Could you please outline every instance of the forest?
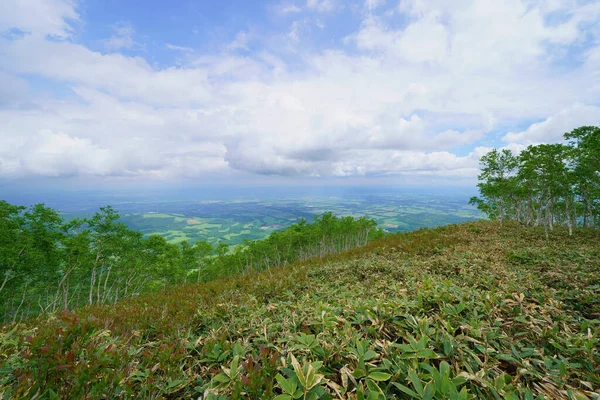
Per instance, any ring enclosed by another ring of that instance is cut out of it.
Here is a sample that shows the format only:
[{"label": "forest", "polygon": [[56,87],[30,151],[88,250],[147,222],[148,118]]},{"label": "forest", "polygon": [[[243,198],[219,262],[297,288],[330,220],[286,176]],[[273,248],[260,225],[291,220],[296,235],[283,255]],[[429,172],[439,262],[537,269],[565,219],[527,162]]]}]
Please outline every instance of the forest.
[{"label": "forest", "polygon": [[509,219],[526,226],[543,226],[546,231],[557,225],[567,226],[570,234],[575,227],[596,228],[600,227],[600,127],[590,126],[583,126],[564,134],[565,143],[531,145],[517,155],[506,149],[499,151],[495,149],[481,157],[481,171],[478,186],[481,197],[473,197],[470,203],[475,205],[491,219],[496,219],[503,223]]},{"label": "forest", "polygon": [[273,232],[266,240],[248,241],[232,248],[223,242],[215,246],[203,240],[192,245],[186,241],[179,244],[169,243],[159,235],[146,236],[119,221],[119,213],[111,206],[103,207],[90,218],[65,221],[57,211],[40,204],[28,208],[0,201],[0,321],[14,322],[26,317],[44,313],[69,310],[86,305],[113,304],[120,299],[187,282],[204,282],[228,275],[262,270],[312,258],[317,258],[359,247],[384,235],[373,220],[366,218],[338,217],[326,212],[310,223],[303,219],[283,231]]}]

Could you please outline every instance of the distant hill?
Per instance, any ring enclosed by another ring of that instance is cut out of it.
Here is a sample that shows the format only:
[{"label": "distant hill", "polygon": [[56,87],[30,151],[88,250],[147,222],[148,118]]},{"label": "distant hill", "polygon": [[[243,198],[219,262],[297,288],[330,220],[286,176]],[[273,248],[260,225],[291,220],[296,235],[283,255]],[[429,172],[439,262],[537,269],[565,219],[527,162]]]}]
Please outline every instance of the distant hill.
[{"label": "distant hill", "polygon": [[598,397],[600,385],[600,230],[576,229],[571,237],[565,227],[554,228],[546,238],[543,228],[522,228],[516,224],[481,221],[388,236],[349,252],[262,271],[219,278],[208,283],[173,286],[159,292],[118,301],[115,305],[94,306],[59,315],[42,317],[0,329],[0,398],[247,398],[308,399],[327,398],[372,399],[386,398],[447,399],[497,398],[514,399],[588,399]]}]

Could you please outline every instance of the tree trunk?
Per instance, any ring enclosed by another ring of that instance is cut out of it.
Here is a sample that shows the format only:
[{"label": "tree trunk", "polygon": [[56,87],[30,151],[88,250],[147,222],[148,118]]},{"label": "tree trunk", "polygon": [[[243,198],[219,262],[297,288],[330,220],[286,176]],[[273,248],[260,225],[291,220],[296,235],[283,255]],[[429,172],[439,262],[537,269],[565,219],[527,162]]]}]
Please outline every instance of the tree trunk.
[{"label": "tree trunk", "polygon": [[29,283],[28,281],[25,285],[23,293],[22,299],[13,317],[12,323],[14,324],[16,321],[17,316],[25,300],[27,290]]},{"label": "tree trunk", "polygon": [[1,293],[9,279],[9,274],[7,273],[11,270],[9,270],[6,274],[3,282],[1,286],[0,287],[0,293]]},{"label": "tree trunk", "polygon": [[569,232],[569,236],[572,236],[572,227],[570,213],[569,201],[569,197],[567,196],[565,196],[565,201],[566,215],[566,219]]},{"label": "tree trunk", "polygon": [[95,284],[96,269],[95,266],[92,270],[92,274],[90,282],[89,302],[90,305],[93,304],[93,291]]}]

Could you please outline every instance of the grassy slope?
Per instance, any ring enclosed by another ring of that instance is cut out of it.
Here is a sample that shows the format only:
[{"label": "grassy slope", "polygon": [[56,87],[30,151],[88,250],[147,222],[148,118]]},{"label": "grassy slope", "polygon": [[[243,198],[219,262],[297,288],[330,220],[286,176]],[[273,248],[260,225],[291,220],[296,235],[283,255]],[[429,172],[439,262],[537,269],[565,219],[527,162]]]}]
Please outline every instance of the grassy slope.
[{"label": "grassy slope", "polygon": [[314,383],[309,396],[353,398],[413,398],[592,398],[600,389],[600,232],[580,232],[570,238],[562,230],[552,232],[547,242],[542,231],[499,226],[489,222],[476,222],[393,236],[342,256],[196,286],[190,285],[121,302],[113,307],[91,308],[58,317],[48,317],[0,330],[0,396],[31,398],[36,394],[51,398],[54,392],[64,398],[136,396],[142,398],[236,397],[267,398],[282,394],[282,387],[292,391],[296,378],[298,397]]}]

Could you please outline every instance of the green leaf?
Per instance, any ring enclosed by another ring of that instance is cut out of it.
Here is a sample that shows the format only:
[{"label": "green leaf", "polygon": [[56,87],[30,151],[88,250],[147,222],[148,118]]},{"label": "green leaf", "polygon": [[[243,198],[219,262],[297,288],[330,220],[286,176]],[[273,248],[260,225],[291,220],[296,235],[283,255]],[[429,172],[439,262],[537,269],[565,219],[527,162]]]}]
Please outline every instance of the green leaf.
[{"label": "green leaf", "polygon": [[182,379],[177,379],[179,380],[174,380],[170,381],[167,383],[167,387],[168,389],[172,389],[180,385],[186,381]]},{"label": "green leaf", "polygon": [[424,336],[414,345],[415,350],[421,350],[426,348],[427,344],[427,338],[428,337]]},{"label": "green leaf", "polygon": [[406,394],[407,394],[412,397],[415,398],[419,399],[420,397],[418,394],[409,388],[401,384],[393,382],[392,384],[401,391]]},{"label": "green leaf", "polygon": [[371,392],[382,393],[382,391],[380,387],[372,380],[368,380],[367,383],[367,385],[368,387]]},{"label": "green leaf", "polygon": [[293,398],[290,395],[286,394],[280,394],[273,399],[276,400],[290,400]]},{"label": "green leaf", "polygon": [[364,355],[363,359],[366,361],[370,360],[376,357],[377,357],[378,354],[374,351],[372,350],[368,350],[368,351],[364,353]]},{"label": "green leaf", "polygon": [[452,343],[449,341],[447,340],[443,342],[443,350],[445,355],[448,356],[451,354],[452,350]]},{"label": "green leaf", "polygon": [[449,376],[450,367],[448,363],[446,361],[442,361],[439,368],[442,375],[443,376]]},{"label": "green leaf", "polygon": [[453,379],[452,378],[452,382],[455,384],[453,385],[459,386],[467,382],[467,379],[461,376],[462,377],[457,377]]},{"label": "green leaf", "polygon": [[238,367],[239,363],[239,356],[235,356],[232,361],[230,371],[230,375],[232,378],[236,376],[237,374]]},{"label": "green leaf", "polygon": [[431,359],[438,358],[437,354],[430,349],[419,349],[417,352],[417,356],[420,358],[424,358]]},{"label": "green leaf", "polygon": [[380,396],[380,394],[378,392],[374,391],[370,391],[367,397],[367,400],[378,400]]},{"label": "green leaf", "polygon": [[415,359],[417,358],[417,354],[414,352],[407,352],[400,354],[400,358],[403,359]]},{"label": "green leaf", "polygon": [[221,373],[219,374],[213,378],[216,382],[224,383],[228,383],[230,380],[230,379],[225,373]]},{"label": "green leaf", "polygon": [[396,347],[400,349],[401,351],[406,352],[414,352],[414,348],[409,345],[405,344],[394,344],[394,347]]},{"label": "green leaf", "polygon": [[318,395],[318,394],[314,392],[307,393],[306,400],[317,400],[319,396]]},{"label": "green leaf", "polygon": [[295,393],[297,388],[297,384],[295,380],[291,379],[285,379],[282,375],[278,374],[277,373],[276,378],[276,379],[283,391],[291,396]]},{"label": "green leaf", "polygon": [[411,370],[408,371],[408,376],[416,391],[419,395],[423,396],[424,392],[423,386],[420,380],[420,379],[415,371],[411,369]]},{"label": "green leaf", "polygon": [[434,386],[433,382],[429,382],[425,387],[425,389],[423,395],[423,399],[426,400],[432,400],[436,392],[435,384]]},{"label": "green leaf", "polygon": [[435,383],[437,391],[442,392],[442,388],[443,380],[442,376],[438,370],[434,368],[431,372],[433,378],[433,382]]},{"label": "green leaf", "polygon": [[382,381],[386,381],[390,379],[391,378],[391,374],[380,372],[371,372],[368,376],[368,378],[378,382]]},{"label": "green leaf", "polygon": [[366,374],[367,373],[363,370],[359,368],[358,368],[353,371],[352,372],[352,376],[355,378],[359,379],[365,376]]}]

